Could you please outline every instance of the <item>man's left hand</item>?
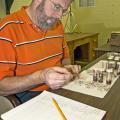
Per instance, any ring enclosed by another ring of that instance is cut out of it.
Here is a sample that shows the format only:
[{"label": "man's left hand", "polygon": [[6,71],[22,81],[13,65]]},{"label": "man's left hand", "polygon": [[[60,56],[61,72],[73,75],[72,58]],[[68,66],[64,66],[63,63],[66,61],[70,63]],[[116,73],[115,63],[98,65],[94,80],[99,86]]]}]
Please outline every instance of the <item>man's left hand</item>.
[{"label": "man's left hand", "polygon": [[65,65],[64,67],[76,77],[77,76],[78,77],[81,70],[81,66],[79,65]]}]

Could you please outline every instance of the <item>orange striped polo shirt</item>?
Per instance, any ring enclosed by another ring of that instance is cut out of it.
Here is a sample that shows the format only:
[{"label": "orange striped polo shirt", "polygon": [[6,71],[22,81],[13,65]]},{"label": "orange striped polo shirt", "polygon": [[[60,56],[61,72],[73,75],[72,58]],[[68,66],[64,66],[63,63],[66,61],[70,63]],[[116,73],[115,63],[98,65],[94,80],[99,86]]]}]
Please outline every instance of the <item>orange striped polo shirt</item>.
[{"label": "orange striped polo shirt", "polygon": [[[61,66],[61,61],[66,58],[69,58],[69,54],[68,47],[64,38],[63,26],[62,25],[60,21],[55,28],[42,32],[38,27],[33,24],[26,12],[24,6],[21,10],[10,15],[0,21],[0,79],[2,79],[7,76],[15,76],[26,75],[34,72],[40,70],[50,67],[57,66]],[[37,91],[40,91],[45,89],[49,89],[47,85],[41,85],[38,87],[31,90]]]}]

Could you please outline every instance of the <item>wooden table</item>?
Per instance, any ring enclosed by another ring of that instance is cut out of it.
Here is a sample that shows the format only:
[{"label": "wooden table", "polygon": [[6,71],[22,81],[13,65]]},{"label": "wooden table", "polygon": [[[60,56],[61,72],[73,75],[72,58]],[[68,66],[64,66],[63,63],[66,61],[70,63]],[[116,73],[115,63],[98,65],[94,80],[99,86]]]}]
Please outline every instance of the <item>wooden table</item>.
[{"label": "wooden table", "polygon": [[[98,98],[91,96],[80,93],[74,92],[69,90],[61,89],[55,91],[51,91],[53,92],[60,95],[67,97],[80,102],[84,103],[88,105],[90,105],[97,108],[107,111],[107,113],[103,120],[120,120],[120,82],[119,78],[116,82],[104,98],[100,99],[102,98]],[[104,54],[103,56],[99,58],[85,67],[83,68],[86,69],[90,67],[90,66],[94,64],[98,61],[104,58],[105,56]]]},{"label": "wooden table", "polygon": [[[64,96],[69,98],[80,102],[94,107],[107,111],[107,112],[103,120],[120,120],[120,91],[119,93],[120,89],[120,80],[119,78],[116,82],[104,98],[100,99],[102,98],[98,98],[91,96],[80,93],[75,92],[68,90],[63,89],[55,90],[50,90],[51,92]],[[82,70],[87,69],[93,65],[100,60],[105,58],[106,56],[106,54],[102,56],[94,61],[83,68],[84,69]]]},{"label": "wooden table", "polygon": [[95,58],[97,58],[106,53],[107,52],[120,52],[120,47],[118,46],[113,46],[108,43],[108,44],[103,45],[100,47],[94,49],[95,53]]},{"label": "wooden table", "polygon": [[[73,64],[77,62],[81,63],[85,62],[89,63],[90,61],[94,60],[94,50],[98,45],[98,33],[71,33],[73,34],[68,33],[70,34],[65,34],[65,39],[67,40],[68,46],[70,50],[71,60],[72,64]],[[74,55],[75,50],[77,47],[81,47],[81,56],[78,61],[77,59],[76,59]],[[84,46],[85,45],[87,46]]]}]

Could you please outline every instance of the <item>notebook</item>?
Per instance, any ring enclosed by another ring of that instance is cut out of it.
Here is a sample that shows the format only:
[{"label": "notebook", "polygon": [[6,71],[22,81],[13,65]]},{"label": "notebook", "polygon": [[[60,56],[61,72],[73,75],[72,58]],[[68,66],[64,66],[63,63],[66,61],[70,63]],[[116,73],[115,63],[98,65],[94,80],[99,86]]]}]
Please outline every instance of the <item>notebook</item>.
[{"label": "notebook", "polygon": [[45,91],[41,93],[41,94],[25,103],[1,115],[1,118],[4,120],[62,120],[59,113],[56,108],[52,100],[53,97],[57,102],[62,111],[67,119],[68,120],[102,120],[106,112],[106,111],[84,104],[73,100],[56,94],[46,91]]}]

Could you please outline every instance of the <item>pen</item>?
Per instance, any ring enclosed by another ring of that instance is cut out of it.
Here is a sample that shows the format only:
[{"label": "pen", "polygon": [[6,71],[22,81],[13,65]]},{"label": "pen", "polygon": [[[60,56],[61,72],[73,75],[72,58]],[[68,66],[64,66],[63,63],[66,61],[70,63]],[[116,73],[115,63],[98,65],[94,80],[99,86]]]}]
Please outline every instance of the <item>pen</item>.
[{"label": "pen", "polygon": [[57,102],[53,97],[52,100],[54,104],[60,115],[62,119],[63,120],[67,120],[67,119],[59,106]]}]

